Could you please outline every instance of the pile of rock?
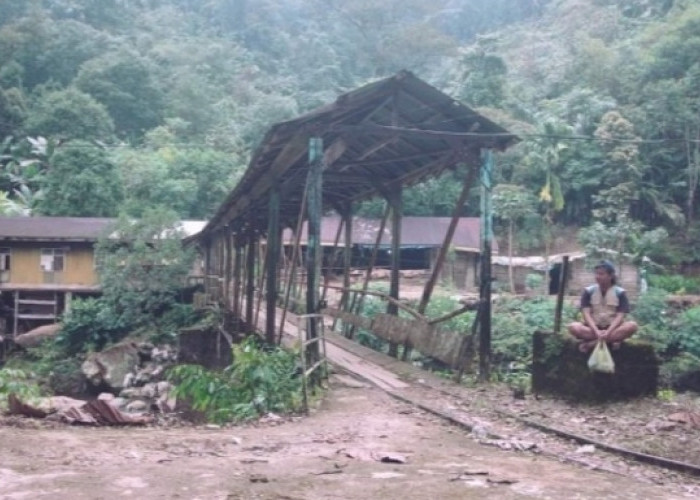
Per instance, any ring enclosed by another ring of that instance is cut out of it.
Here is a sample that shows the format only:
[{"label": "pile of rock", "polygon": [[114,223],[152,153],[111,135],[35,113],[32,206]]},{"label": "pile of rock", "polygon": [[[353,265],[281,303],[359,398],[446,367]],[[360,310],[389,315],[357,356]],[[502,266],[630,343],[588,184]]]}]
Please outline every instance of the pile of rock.
[{"label": "pile of rock", "polygon": [[148,342],[123,342],[97,353],[90,354],[82,366],[82,371],[92,388],[100,393],[98,399],[108,402],[119,410],[135,413],[154,412],[169,413],[174,411],[176,402],[173,392],[173,387],[165,378],[166,369],[177,362],[177,351],[171,345],[155,346]]}]

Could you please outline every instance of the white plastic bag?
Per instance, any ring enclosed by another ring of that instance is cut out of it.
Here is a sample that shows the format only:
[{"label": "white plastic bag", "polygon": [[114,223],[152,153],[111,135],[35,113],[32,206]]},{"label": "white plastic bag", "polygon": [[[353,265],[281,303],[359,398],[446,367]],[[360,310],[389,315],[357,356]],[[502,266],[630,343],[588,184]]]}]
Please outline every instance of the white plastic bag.
[{"label": "white plastic bag", "polygon": [[609,373],[611,374],[615,372],[615,364],[605,341],[599,340],[591,354],[588,361],[588,366],[591,371],[596,371],[604,373]]}]

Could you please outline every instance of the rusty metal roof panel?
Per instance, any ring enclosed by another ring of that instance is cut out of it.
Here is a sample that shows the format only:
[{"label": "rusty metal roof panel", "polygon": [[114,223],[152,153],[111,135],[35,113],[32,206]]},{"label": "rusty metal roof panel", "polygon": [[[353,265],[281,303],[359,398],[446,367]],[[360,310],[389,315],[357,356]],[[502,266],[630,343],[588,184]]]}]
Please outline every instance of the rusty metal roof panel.
[{"label": "rusty metal roof panel", "polygon": [[379,193],[377,184],[384,184],[389,187],[412,184],[437,175],[461,162],[477,165],[480,148],[487,147],[501,149],[518,140],[516,136],[408,72],[404,71],[392,77],[383,79],[342,95],[336,101],[291,120],[273,125],[266,134],[238,185],[229,195],[203,232],[204,236],[223,227],[236,231],[248,227],[265,232],[267,216],[266,203],[272,184],[279,183],[289,198],[282,222],[289,223],[296,219],[308,167],[308,139],[313,136],[322,137],[327,152],[335,147],[339,152],[326,167],[325,175],[336,173],[371,179],[372,183],[355,183],[338,190],[338,182],[329,182],[324,189],[323,198],[325,207],[329,209],[341,204],[373,197]]},{"label": "rusty metal roof panel", "polygon": [[103,232],[113,223],[115,219],[103,218],[53,217],[21,217],[0,217],[0,241],[17,240],[35,240],[39,241],[58,240],[73,240],[96,241]]},{"label": "rusty metal roof panel", "polygon": [[[450,223],[451,217],[403,217],[401,227],[401,246],[426,247],[438,247],[442,245]],[[463,217],[459,219],[452,243],[453,247],[478,251],[480,244],[480,219],[475,217]],[[359,245],[374,245],[382,222],[378,219],[359,217],[354,217],[352,223],[352,243]],[[333,245],[341,219],[337,216],[328,216],[322,218],[321,233],[321,240],[324,245]],[[391,231],[388,223],[383,233],[380,244],[386,246],[391,244]],[[283,232],[283,241],[288,244],[294,241],[292,230],[288,229]],[[300,240],[302,245],[307,242],[307,225],[304,223]],[[344,246],[342,236],[338,246]],[[497,253],[497,246],[495,240],[493,250]]]}]

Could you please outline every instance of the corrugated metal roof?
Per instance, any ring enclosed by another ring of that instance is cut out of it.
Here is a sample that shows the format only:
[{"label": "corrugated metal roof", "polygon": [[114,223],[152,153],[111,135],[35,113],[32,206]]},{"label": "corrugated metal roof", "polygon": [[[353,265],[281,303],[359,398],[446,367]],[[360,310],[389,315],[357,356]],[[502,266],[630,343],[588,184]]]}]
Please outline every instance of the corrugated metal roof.
[{"label": "corrugated metal roof", "polygon": [[[111,225],[115,223],[117,219],[104,218],[58,217],[18,217],[0,217],[0,241],[95,241],[109,229]],[[206,224],[206,221],[196,221],[187,220],[179,222],[178,228],[184,232],[186,237],[199,233]]]},{"label": "corrugated metal roof", "polygon": [[[450,217],[414,217],[402,217],[401,236],[401,242],[402,246],[438,247],[442,245],[451,219]],[[480,222],[479,218],[463,217],[459,221],[452,242],[452,246],[457,248],[479,250]],[[352,244],[367,245],[374,245],[382,222],[378,219],[354,217],[352,223]],[[336,215],[322,218],[321,233],[321,240],[323,245],[333,245],[341,219]],[[389,245],[391,241],[391,233],[390,224],[386,225],[381,241],[381,245]],[[294,242],[293,234],[290,229],[286,229],[283,234],[283,240],[287,245]],[[307,238],[307,224],[303,224],[301,238],[301,244],[306,244]],[[342,233],[338,246],[344,246],[344,237]]]},{"label": "corrugated metal roof", "polygon": [[405,70],[396,75],[367,85],[338,97],[336,101],[292,120],[273,125],[262,140],[240,182],[229,195],[202,233],[204,237],[221,229],[236,232],[250,229],[264,233],[267,229],[268,210],[267,205],[273,186],[280,186],[281,225],[293,225],[299,212],[308,170],[308,143],[310,137],[321,137],[324,143],[326,162],[323,174],[323,209],[328,210],[380,195],[381,191],[395,191],[398,187],[414,184],[439,175],[463,162],[473,169],[479,168],[481,148],[503,149],[518,140],[516,136],[460,102],[441,92]]},{"label": "corrugated metal roof", "polygon": [[39,241],[58,240],[72,240],[95,241],[105,232],[114,219],[104,218],[51,217],[0,217],[0,240],[35,240]]}]

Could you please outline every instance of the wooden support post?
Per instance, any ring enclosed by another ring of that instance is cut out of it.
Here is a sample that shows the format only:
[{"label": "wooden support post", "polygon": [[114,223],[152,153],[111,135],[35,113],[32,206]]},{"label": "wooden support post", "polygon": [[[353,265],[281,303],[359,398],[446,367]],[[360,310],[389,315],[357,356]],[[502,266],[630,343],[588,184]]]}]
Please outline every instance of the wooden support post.
[{"label": "wooden support post", "polygon": [[231,288],[233,268],[233,264],[232,239],[232,235],[227,226],[223,231],[224,243],[225,248],[224,252],[225,256],[224,283],[224,302],[225,306],[224,311],[224,329],[230,333],[231,326],[230,322],[231,314],[233,307],[231,301]]},{"label": "wooden support post", "polygon": [[564,297],[566,293],[566,289],[568,282],[569,260],[569,256],[565,255],[563,258],[562,265],[560,271],[559,287],[558,289],[554,323],[554,332],[559,333],[561,329],[561,323],[563,307]]},{"label": "wooden support post", "polygon": [[275,344],[276,332],[276,328],[275,324],[277,303],[277,276],[278,264],[280,253],[280,227],[279,223],[280,201],[279,186],[275,185],[270,192],[268,216],[267,245],[266,253],[267,257],[266,316],[265,338],[269,345]]},{"label": "wooden support post", "polygon": [[[309,141],[309,168],[307,180],[307,197],[308,225],[307,250],[307,260],[306,264],[307,274],[306,314],[314,314],[318,312],[319,302],[319,291],[320,251],[322,199],[323,142],[321,137],[312,137]],[[318,341],[308,344],[307,351],[307,358],[312,366],[319,360]],[[308,321],[308,340],[318,337],[318,322],[315,318]]]},{"label": "wooden support post", "polygon": [[211,243],[208,237],[204,242],[204,264],[205,284],[206,286],[206,279],[211,273]]},{"label": "wooden support post", "polygon": [[[401,235],[401,226],[403,210],[402,195],[402,189],[399,185],[395,191],[391,192],[388,200],[392,209],[391,269],[390,282],[390,296],[398,302],[400,293]],[[387,307],[387,314],[398,316],[398,307],[390,301]],[[398,344],[391,342],[389,348],[389,355],[393,357],[398,357]]]},{"label": "wooden support post", "polygon": [[235,319],[235,325],[236,333],[240,333],[241,317],[241,292],[242,270],[242,252],[243,250],[238,241],[233,241],[234,251],[233,280],[232,314]]},{"label": "wooden support post", "polygon": [[479,352],[479,381],[490,381],[491,359],[491,264],[493,231],[492,226],[492,191],[493,169],[493,154],[490,149],[482,150],[481,181],[482,186],[481,193],[481,242],[482,250],[481,254],[480,319]]},{"label": "wooden support post", "polygon": [[15,289],[14,294],[14,301],[13,334],[13,339],[18,335],[18,326],[19,304],[19,291]]},{"label": "wooden support post", "polygon": [[[365,293],[367,291],[373,270],[378,254],[379,248],[389,215],[391,210],[389,205],[387,203],[380,225],[365,276],[362,289],[362,293],[358,294],[357,293],[353,294],[352,301],[348,300],[350,303],[347,309],[351,314],[354,310],[358,315],[362,311]],[[345,336],[351,339],[354,337],[355,325],[350,325],[346,330],[344,324]]]},{"label": "wooden support post", "polygon": [[[435,286],[442,270],[448,251],[450,247],[464,206],[466,202],[478,169],[469,167],[463,185],[461,193],[455,205],[450,223],[442,245],[438,251],[437,257],[429,279],[426,284],[417,310],[420,314],[424,314],[430,301]],[[411,346],[407,343],[404,347],[402,358],[405,362],[410,354]]]},{"label": "wooden support post", "polygon": [[[340,222],[334,239],[334,243],[332,249],[330,253],[331,259],[328,263],[327,273],[324,276],[324,284],[322,293],[321,298],[321,302],[325,303],[327,294],[328,287],[330,279],[330,274],[331,274],[336,261],[336,254],[339,243],[341,233],[343,232],[343,227],[347,227],[345,218],[343,217]],[[342,297],[341,300],[342,303]]]},{"label": "wooden support post", "polygon": [[259,264],[257,268],[258,275],[257,280],[258,297],[255,314],[254,324],[257,328],[263,297],[266,287],[264,287],[265,277],[267,276],[268,266],[268,255],[269,255],[267,242],[263,250],[263,244],[258,245],[260,251],[258,256]]},{"label": "wooden support post", "polygon": [[251,230],[248,236],[248,246],[246,252],[246,272],[247,276],[246,291],[246,312],[245,316],[247,324],[247,333],[253,333],[256,328],[254,316],[255,288],[255,268],[256,252],[257,252],[255,236]]},{"label": "wooden support post", "polygon": [[291,263],[287,279],[281,319],[277,341],[278,344],[281,344],[283,336],[287,310],[289,306],[289,302],[292,289],[295,280],[303,221],[306,208],[306,198],[308,186],[305,186],[295,229],[294,236],[294,240],[291,259]]},{"label": "wooden support post", "polygon": [[[348,207],[342,214],[342,221],[341,225],[344,225],[344,239],[343,268],[343,286],[344,290],[342,291],[339,309],[342,309],[349,299],[350,277],[350,273],[352,261],[352,212],[350,207]],[[340,235],[340,227],[339,229],[338,236]]]},{"label": "wooden support post", "polygon": [[451,244],[464,206],[466,202],[475,177],[478,169],[470,167],[464,181],[461,193],[455,205],[450,223],[442,245],[439,250],[431,275],[425,286],[418,308],[418,312],[424,313],[430,301],[434,287],[438,279],[448,251]]},{"label": "wooden support post", "polygon": [[63,313],[66,314],[70,313],[71,308],[72,304],[72,300],[73,296],[72,292],[69,291],[65,293],[64,300],[64,309]]}]

